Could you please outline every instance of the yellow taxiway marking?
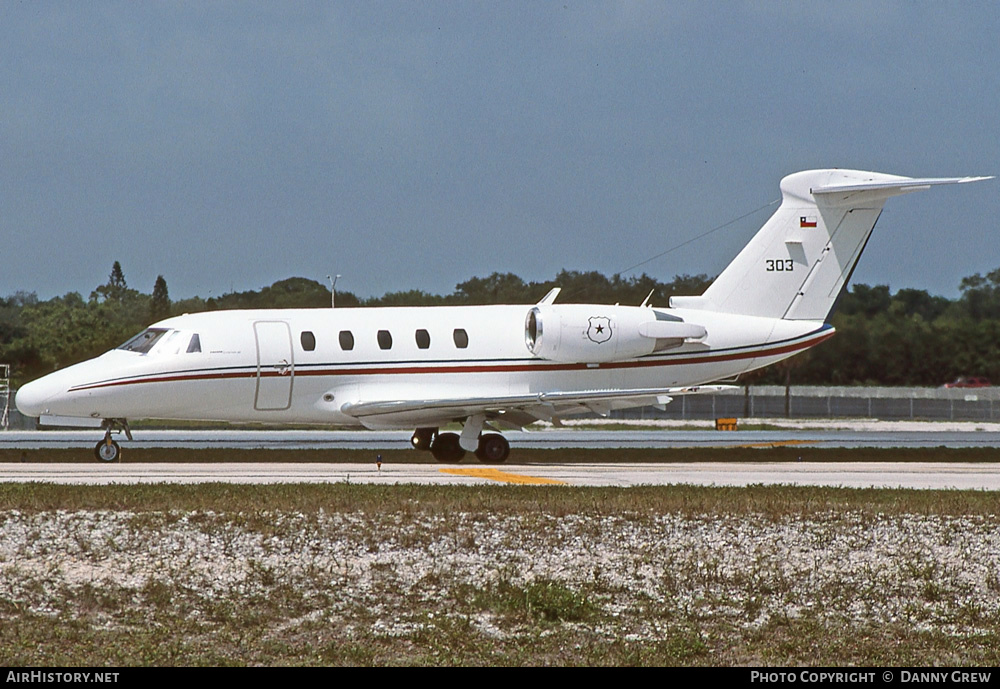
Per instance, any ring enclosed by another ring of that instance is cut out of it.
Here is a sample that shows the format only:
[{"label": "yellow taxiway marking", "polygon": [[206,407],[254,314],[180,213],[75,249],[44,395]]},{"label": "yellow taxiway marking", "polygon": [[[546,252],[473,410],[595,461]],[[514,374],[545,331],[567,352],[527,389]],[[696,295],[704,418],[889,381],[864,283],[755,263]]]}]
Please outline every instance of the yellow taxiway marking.
[{"label": "yellow taxiway marking", "polygon": [[760,443],[748,444],[733,446],[740,448],[771,448],[783,446],[805,445],[818,443],[820,441],[814,440],[786,440],[782,441],[776,441]]},{"label": "yellow taxiway marking", "polygon": [[562,485],[566,482],[552,479],[503,472],[492,468],[441,468],[440,472],[457,475],[461,475],[492,480],[500,482],[519,484],[557,484]]}]

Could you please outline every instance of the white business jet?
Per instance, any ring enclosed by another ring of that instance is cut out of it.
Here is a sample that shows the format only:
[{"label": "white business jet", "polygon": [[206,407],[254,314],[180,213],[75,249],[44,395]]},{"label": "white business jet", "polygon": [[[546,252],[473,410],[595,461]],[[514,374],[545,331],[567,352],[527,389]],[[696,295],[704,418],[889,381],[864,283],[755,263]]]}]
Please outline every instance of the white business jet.
[{"label": "white business jet", "polygon": [[[459,461],[468,450],[486,463],[502,463],[510,453],[509,443],[497,430],[588,411],[604,415],[615,409],[668,403],[673,396],[720,389],[704,384],[734,377],[790,357],[831,337],[835,331],[826,321],[859,258],[887,198],[933,186],[991,179],[982,177],[917,179],[862,171],[830,169],[799,172],[781,180],[782,205],[701,296],[671,297],[669,307],[556,304],[558,288],[533,305],[216,311],[183,315],[160,321],[116,349],[24,385],[15,396],[18,410],[47,424],[105,428],[105,436],[94,448],[98,459],[111,462],[121,455],[111,431],[129,432],[128,418],[337,425],[382,429],[415,428],[411,444],[444,462]],[[460,433],[438,431],[454,421],[463,427]]]}]

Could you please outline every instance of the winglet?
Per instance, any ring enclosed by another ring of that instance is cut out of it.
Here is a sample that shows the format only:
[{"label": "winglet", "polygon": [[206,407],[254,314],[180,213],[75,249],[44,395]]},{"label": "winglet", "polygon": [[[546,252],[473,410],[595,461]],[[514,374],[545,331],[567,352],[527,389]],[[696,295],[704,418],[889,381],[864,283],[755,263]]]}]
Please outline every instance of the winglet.
[{"label": "winglet", "polygon": [[547,305],[553,303],[560,292],[562,288],[556,287],[549,291],[536,305]]}]

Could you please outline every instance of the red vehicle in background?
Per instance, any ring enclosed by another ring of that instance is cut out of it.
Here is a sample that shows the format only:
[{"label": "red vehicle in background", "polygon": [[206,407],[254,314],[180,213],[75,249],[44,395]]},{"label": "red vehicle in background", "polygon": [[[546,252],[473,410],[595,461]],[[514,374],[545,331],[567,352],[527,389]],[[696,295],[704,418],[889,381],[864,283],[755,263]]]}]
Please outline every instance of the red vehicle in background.
[{"label": "red vehicle in background", "polygon": [[990,387],[991,383],[988,379],[981,377],[967,377],[963,376],[958,378],[954,381],[946,384],[942,387],[949,388],[977,388]]}]

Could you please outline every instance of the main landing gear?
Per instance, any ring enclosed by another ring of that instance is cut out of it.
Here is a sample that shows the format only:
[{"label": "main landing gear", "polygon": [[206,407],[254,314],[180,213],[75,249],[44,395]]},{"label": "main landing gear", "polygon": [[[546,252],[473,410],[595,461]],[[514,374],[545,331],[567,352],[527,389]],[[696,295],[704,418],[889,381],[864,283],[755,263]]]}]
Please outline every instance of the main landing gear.
[{"label": "main landing gear", "polygon": [[128,439],[132,441],[132,435],[126,419],[107,419],[104,423],[106,429],[104,438],[95,445],[94,449],[94,453],[97,460],[103,462],[111,462],[120,460],[121,456],[121,449],[119,444],[111,438],[113,431],[123,431]]},{"label": "main landing gear", "polygon": [[[462,460],[466,452],[462,445],[462,439],[459,434],[450,432],[440,433],[437,428],[418,428],[411,438],[411,444],[415,449],[423,451],[430,451],[436,461],[446,463],[456,463]],[[497,464],[505,462],[510,453],[510,447],[508,441],[500,433],[480,433],[474,453],[481,462],[488,464]]]}]

